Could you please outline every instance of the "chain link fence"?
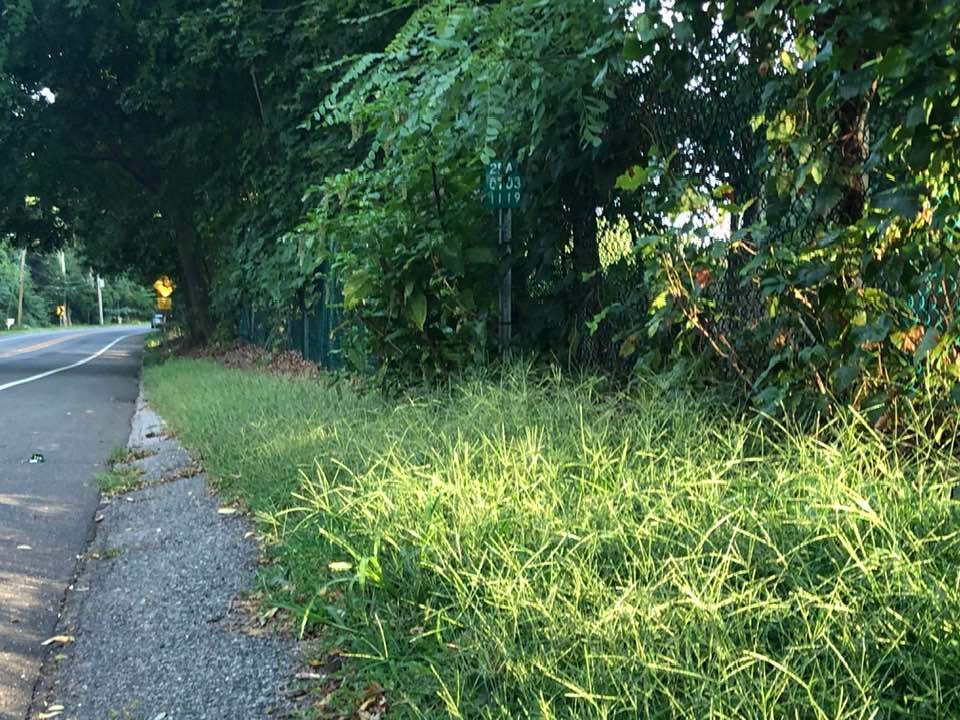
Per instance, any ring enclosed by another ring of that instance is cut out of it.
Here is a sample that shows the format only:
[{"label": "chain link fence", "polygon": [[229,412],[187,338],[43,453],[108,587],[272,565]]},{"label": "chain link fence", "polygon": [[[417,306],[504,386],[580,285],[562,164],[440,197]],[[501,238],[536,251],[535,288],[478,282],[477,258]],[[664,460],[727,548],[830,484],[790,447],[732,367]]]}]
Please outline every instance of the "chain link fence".
[{"label": "chain link fence", "polygon": [[238,336],[244,341],[272,350],[291,350],[301,353],[304,358],[323,368],[333,370],[342,368],[344,364],[341,347],[337,333],[342,323],[342,294],[336,285],[330,284],[318,307],[308,309],[302,301],[286,315],[278,317],[275,313],[259,312],[253,307],[246,307],[241,310],[238,323]]}]

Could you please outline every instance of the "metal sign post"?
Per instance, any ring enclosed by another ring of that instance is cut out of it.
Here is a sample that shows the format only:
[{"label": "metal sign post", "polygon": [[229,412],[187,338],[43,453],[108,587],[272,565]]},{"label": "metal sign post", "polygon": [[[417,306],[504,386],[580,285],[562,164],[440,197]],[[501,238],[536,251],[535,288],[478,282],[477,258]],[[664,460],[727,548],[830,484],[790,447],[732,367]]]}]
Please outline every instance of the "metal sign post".
[{"label": "metal sign post", "polygon": [[512,338],[512,209],[519,208],[523,194],[523,180],[514,163],[496,161],[486,167],[484,190],[484,206],[498,211],[498,247],[503,270],[499,290],[499,340],[502,357],[509,357]]},{"label": "metal sign post", "polygon": [[499,312],[500,316],[499,337],[501,351],[504,357],[508,356],[512,337],[512,208],[499,208],[498,212],[499,218],[499,246],[502,266],[504,271],[499,291]]}]

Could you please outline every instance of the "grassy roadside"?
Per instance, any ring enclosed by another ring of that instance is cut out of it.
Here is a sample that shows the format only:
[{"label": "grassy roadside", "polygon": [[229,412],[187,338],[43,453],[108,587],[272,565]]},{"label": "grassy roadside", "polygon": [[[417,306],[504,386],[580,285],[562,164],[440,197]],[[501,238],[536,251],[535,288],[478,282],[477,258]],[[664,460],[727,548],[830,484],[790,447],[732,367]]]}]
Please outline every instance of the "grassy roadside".
[{"label": "grassy roadside", "polygon": [[7,329],[6,328],[0,329],[0,340],[4,337],[22,335],[56,329],[54,326],[50,326],[46,327],[42,326],[40,327],[27,327]]},{"label": "grassy roadside", "polygon": [[[51,325],[47,326],[35,326],[8,329],[0,329],[0,338],[9,337],[62,330],[68,330],[71,328],[63,328],[57,325]],[[74,325],[75,328],[91,327],[93,326]]]},{"label": "grassy roadside", "polygon": [[960,512],[948,493],[957,476],[956,462],[926,447],[896,454],[853,420],[836,423],[817,436],[767,435],[760,425],[724,420],[708,403],[652,386],[629,397],[600,396],[592,386],[515,370],[501,378],[465,381],[449,389],[395,401],[333,385],[227,370],[206,361],[174,360],[145,369],[148,397],[229,494],[242,498],[256,513],[272,560],[260,576],[264,591],[294,614],[299,628],[348,655],[343,688],[317,702],[317,717],[350,716],[374,688],[384,687],[391,718],[944,718],[960,716]]}]

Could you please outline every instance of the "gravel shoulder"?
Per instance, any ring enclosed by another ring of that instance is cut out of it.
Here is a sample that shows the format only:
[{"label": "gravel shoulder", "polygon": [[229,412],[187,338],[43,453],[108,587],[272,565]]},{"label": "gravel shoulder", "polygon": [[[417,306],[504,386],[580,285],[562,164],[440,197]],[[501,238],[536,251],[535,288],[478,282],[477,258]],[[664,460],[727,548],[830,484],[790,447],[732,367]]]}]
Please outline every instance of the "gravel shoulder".
[{"label": "gravel shoulder", "polygon": [[208,487],[207,480],[176,440],[169,437],[164,422],[144,402],[141,390],[128,447],[139,458],[131,463],[141,471],[141,486],[137,490],[100,502],[96,535],[82,561],[79,576],[70,589],[57,633],[61,637],[39,684],[30,718],[58,717],[67,720],[209,720],[290,717],[298,651],[294,640],[277,633],[255,634],[241,630],[248,624],[240,597],[253,583],[258,552],[248,520],[237,514],[225,514]]}]

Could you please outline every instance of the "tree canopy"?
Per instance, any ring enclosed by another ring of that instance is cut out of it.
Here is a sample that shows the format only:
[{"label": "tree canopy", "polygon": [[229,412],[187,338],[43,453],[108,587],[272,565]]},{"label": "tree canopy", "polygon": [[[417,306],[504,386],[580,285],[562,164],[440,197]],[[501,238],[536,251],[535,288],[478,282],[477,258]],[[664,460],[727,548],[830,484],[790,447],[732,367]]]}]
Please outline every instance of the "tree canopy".
[{"label": "tree canopy", "polygon": [[[870,405],[911,393],[921,366],[953,387],[956,284],[957,39],[960,10],[947,0],[812,3],[795,0],[641,3],[623,0],[546,3],[538,0],[282,1],[19,0],[6,3],[0,21],[0,182],[4,191],[0,224],[21,243],[40,240],[54,247],[77,237],[92,258],[116,268],[177,275],[197,337],[234,329],[240,309],[254,307],[278,327],[322,305],[341,304],[344,320],[334,331],[345,356],[404,378],[434,378],[496,355],[498,278],[510,264],[516,348],[619,371],[695,360],[709,364],[768,409],[794,402],[823,409],[840,397]],[[480,202],[484,165],[494,159],[516,161],[527,184],[507,262],[497,246],[496,217]]]}]

